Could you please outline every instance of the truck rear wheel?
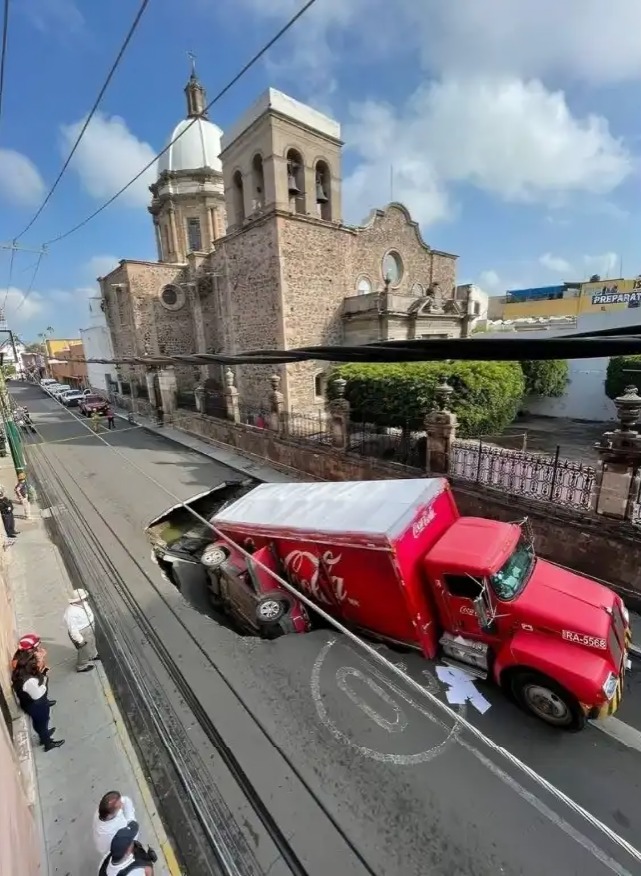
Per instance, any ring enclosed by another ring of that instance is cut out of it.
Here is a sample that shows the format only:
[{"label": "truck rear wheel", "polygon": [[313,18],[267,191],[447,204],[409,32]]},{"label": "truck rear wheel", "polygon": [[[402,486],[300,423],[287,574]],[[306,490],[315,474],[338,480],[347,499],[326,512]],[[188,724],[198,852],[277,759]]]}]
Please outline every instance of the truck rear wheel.
[{"label": "truck rear wheel", "polygon": [[551,679],[542,674],[535,672],[522,671],[512,675],[510,679],[510,687],[513,695],[521,707],[540,720],[553,727],[570,732],[578,732],[584,728],[586,723],[586,717],[575,697]]}]

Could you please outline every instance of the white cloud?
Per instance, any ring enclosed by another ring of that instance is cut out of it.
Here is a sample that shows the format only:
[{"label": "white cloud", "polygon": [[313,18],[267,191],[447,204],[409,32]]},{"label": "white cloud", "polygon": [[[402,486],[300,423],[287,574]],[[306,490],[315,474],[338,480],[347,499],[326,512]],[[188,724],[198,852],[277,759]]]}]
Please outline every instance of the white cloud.
[{"label": "white cloud", "polygon": [[77,35],[85,31],[85,19],[81,11],[73,0],[25,0],[20,6],[35,27],[42,32],[49,33],[54,30],[66,35]]},{"label": "white cloud", "polygon": [[584,255],[582,259],[585,277],[597,274],[603,278],[616,277],[620,274],[620,256],[614,252],[608,252],[598,255]]},{"label": "white cloud", "polygon": [[[97,113],[90,123],[72,160],[72,165],[87,192],[96,199],[107,199],[113,195],[155,157],[155,152],[149,144],[136,138],[123,119],[117,116],[110,117]],[[152,165],[119,199],[123,203],[136,208],[147,205],[150,197],[148,187],[155,180],[155,165]],[[73,124],[62,126],[63,142],[62,152],[66,156],[84,124],[84,119]]]},{"label": "white cloud", "polygon": [[351,107],[352,122],[345,126],[345,140],[360,156],[355,171],[345,179],[346,205],[352,197],[354,208],[362,213],[365,205],[389,201],[391,164],[394,168],[394,198],[405,202],[420,223],[446,217],[451,210],[445,185],[465,182],[510,202],[562,203],[571,193],[603,194],[617,187],[632,170],[632,159],[622,144],[611,135],[606,119],[592,115],[580,120],[572,115],[561,92],[549,93],[539,81],[525,83],[515,78],[450,78],[420,86],[401,109],[370,101]]},{"label": "white cloud", "polygon": [[45,184],[35,164],[27,157],[19,152],[8,149],[0,149],[0,192],[7,200],[16,205],[23,206],[33,206],[38,204],[45,194]]},{"label": "white cloud", "polygon": [[[636,0],[619,0],[614,4],[601,0],[461,0],[449,3],[438,0],[352,0],[326,0],[316,4],[291,31],[293,49],[286,54],[291,71],[306,74],[296,80],[300,87],[305,87],[305,76],[324,67],[326,76],[330,76],[329,63],[347,58],[352,66],[368,59],[380,63],[381,56],[393,54],[405,58],[417,52],[424,68],[434,74],[513,74],[523,77],[566,77],[596,83],[610,83],[641,78],[641,54],[638,48],[638,35],[641,30],[641,4]],[[238,16],[238,6],[243,7],[258,19],[283,22],[300,6],[299,0],[228,0],[229,13]]]},{"label": "white cloud", "polygon": [[496,271],[492,269],[490,269],[480,272],[477,285],[481,286],[481,289],[491,295],[505,291],[505,285]]},{"label": "white cloud", "polygon": [[41,316],[45,309],[43,296],[38,292],[34,290],[27,295],[25,290],[13,286],[0,288],[0,300],[14,330],[28,323],[35,318]]},{"label": "white cloud", "polygon": [[561,257],[548,253],[544,253],[539,259],[539,264],[553,273],[569,275],[573,272],[573,266],[566,260]]},{"label": "white cloud", "polygon": [[97,255],[90,258],[85,267],[85,273],[93,279],[105,276],[117,267],[120,260],[118,257],[109,255]]}]

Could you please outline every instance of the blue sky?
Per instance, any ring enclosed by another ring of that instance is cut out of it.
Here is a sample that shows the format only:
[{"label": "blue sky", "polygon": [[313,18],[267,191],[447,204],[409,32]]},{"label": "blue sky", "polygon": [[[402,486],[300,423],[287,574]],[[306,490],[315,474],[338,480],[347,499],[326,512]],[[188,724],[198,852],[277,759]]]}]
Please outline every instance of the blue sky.
[{"label": "blue sky", "polygon": [[[319,0],[286,38],[215,107],[211,118],[226,129],[269,84],[336,116],[344,126],[344,218],[353,223],[390,199],[390,171],[393,167],[394,199],[406,202],[432,246],[459,254],[459,282],[476,281],[490,293],[600,274],[641,273],[640,239],[641,63],[641,3],[637,0],[582,0],[420,0]],[[302,2],[298,0],[153,0],[73,163],[46,210],[19,243],[34,249],[88,215],[149,160],[184,114],[183,88],[189,72],[186,51],[196,52],[198,72],[211,98]],[[78,0],[13,0],[0,139],[0,240],[12,240],[28,222],[59,169],[75,133],[89,109],[138,7],[138,0],[101,4]],[[7,296],[7,320],[28,340],[50,324],[58,336],[73,335],[87,322],[86,296],[95,288],[95,278],[122,258],[154,258],[153,229],[146,210],[148,178],[77,233],[50,247],[26,301],[36,255],[18,253],[8,294],[9,254],[0,251],[0,306]]]}]

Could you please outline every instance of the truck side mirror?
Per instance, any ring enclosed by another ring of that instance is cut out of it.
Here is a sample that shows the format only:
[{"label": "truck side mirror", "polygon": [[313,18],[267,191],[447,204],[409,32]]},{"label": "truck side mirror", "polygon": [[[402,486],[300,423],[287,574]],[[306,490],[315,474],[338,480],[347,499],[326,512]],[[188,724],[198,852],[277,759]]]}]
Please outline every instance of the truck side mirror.
[{"label": "truck side mirror", "polygon": [[480,628],[486,632],[491,632],[494,625],[494,620],[491,615],[485,597],[485,589],[473,602],[475,612]]}]

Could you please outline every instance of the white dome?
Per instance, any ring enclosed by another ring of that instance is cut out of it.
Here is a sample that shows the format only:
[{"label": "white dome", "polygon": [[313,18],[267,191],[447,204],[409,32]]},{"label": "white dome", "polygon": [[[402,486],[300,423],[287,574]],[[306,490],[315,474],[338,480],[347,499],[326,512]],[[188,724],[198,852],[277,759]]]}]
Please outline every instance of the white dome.
[{"label": "white dome", "polygon": [[208,167],[216,171],[222,172],[222,164],[220,160],[222,130],[212,122],[201,118],[189,118],[180,122],[174,130],[170,138],[171,146],[159,159],[157,169],[159,175],[165,171],[178,171],[195,170]]}]

